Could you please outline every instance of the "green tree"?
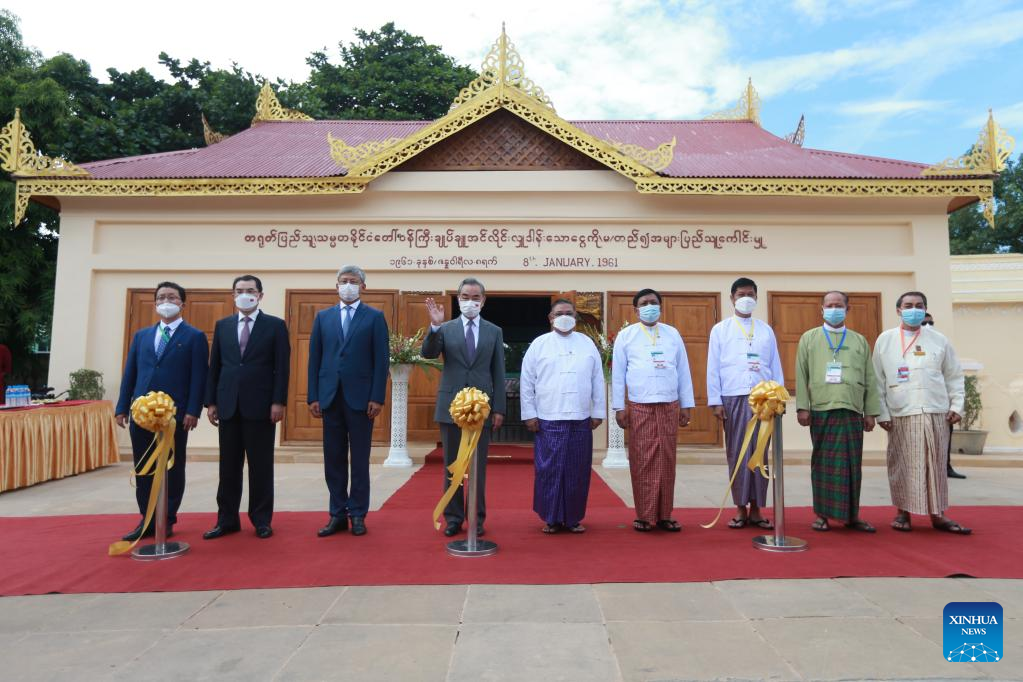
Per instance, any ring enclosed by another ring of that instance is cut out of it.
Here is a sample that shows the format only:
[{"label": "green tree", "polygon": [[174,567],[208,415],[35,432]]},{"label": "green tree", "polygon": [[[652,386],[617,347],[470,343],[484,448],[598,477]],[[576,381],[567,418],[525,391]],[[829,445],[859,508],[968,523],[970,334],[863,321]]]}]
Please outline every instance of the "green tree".
[{"label": "green tree", "polygon": [[994,196],[996,205],[995,228],[990,228],[980,206],[976,204],[959,210],[949,216],[949,230],[950,250],[953,255],[1003,253],[1023,253],[1023,153],[1014,162],[1011,158],[1007,163],[1006,168],[994,181]]}]

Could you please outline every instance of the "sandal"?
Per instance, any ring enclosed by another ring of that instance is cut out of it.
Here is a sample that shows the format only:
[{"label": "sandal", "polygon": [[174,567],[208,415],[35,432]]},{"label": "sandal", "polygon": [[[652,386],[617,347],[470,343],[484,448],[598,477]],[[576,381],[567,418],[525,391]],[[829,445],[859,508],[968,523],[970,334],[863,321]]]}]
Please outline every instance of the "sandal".
[{"label": "sandal", "polygon": [[740,529],[745,527],[747,523],[747,518],[744,516],[736,516],[728,522],[727,527],[734,529]]},{"label": "sandal", "polygon": [[774,527],[773,523],[769,520],[764,518],[758,518],[760,519],[750,520],[750,524],[759,528],[769,530],[773,529]]},{"label": "sandal", "polygon": [[559,532],[562,528],[562,524],[547,524],[542,528],[542,532],[546,534],[555,534]]},{"label": "sandal", "polygon": [[854,521],[845,523],[843,527],[867,533],[875,533],[876,529],[869,523],[861,519],[857,519]]},{"label": "sandal", "polygon": [[648,522],[638,519],[633,522],[633,530],[640,532],[650,532],[652,529],[652,525]]},{"label": "sandal", "polygon": [[910,518],[908,514],[898,514],[890,525],[894,530],[902,532],[910,532],[912,529]]},{"label": "sandal", "polygon": [[682,530],[682,526],[677,521],[670,519],[664,519],[657,521],[657,527],[668,532],[679,532]]},{"label": "sandal", "polygon": [[580,523],[575,525],[568,528],[569,532],[579,534],[586,532],[586,528]]},{"label": "sandal", "polygon": [[936,524],[932,523],[932,527],[936,530],[947,532],[954,534],[968,535],[972,533],[972,529],[963,526],[949,519],[945,519],[941,522]]},{"label": "sandal", "polygon": [[830,531],[830,527],[827,519],[823,517],[819,517],[812,523],[811,528],[816,531],[825,532]]}]

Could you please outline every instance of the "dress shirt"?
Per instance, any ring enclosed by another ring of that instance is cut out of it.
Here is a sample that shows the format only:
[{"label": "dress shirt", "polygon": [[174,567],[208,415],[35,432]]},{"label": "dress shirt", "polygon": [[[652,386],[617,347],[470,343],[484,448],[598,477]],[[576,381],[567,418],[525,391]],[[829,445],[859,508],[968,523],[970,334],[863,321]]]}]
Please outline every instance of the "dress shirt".
[{"label": "dress shirt", "polygon": [[162,335],[163,329],[167,328],[171,338],[178,327],[183,322],[183,318],[179,317],[174,321],[166,325],[162,320],[159,324],[159,327],[155,336],[154,349],[158,351],[160,343],[160,339]]},{"label": "dress shirt", "polygon": [[523,358],[520,379],[521,416],[523,420],[535,418],[546,420],[579,420],[587,418],[605,419],[606,413],[606,393],[604,377],[599,354],[593,341],[581,333],[573,332],[566,336],[553,331],[536,338],[530,345]]},{"label": "dress shirt", "polygon": [[[479,330],[482,319],[479,315],[475,318],[473,318],[473,324],[472,331],[475,343],[474,345],[478,351],[479,345]],[[465,315],[460,315],[459,319],[463,327],[462,336],[464,339],[469,320]],[[440,329],[439,325],[430,324],[431,332],[436,332]]]},{"label": "dress shirt", "polygon": [[[963,414],[965,396],[964,377],[956,352],[946,337],[929,326],[921,326],[919,336],[906,348],[906,342],[911,341],[915,332],[904,338],[901,326],[881,333],[875,344],[873,362],[880,399],[880,421],[889,421],[891,417],[900,417],[923,413],[942,414],[952,411]],[[899,380],[899,367],[908,368],[908,378],[904,381]]]},{"label": "dress shirt", "polygon": [[[762,381],[775,381],[780,384],[784,384],[783,372],[774,332],[766,322],[758,319],[734,316],[716,323],[710,332],[707,366],[707,393],[709,406],[722,405],[722,396],[744,396],[749,394],[754,386]],[[757,354],[758,371],[750,371],[749,353]]]},{"label": "dress shirt", "polygon": [[[612,366],[612,409],[616,411],[624,409],[627,387],[629,401],[639,403],[668,403],[678,400],[681,408],[690,408],[695,405],[689,364],[684,343],[678,331],[670,325],[659,323],[652,328],[638,322],[626,327],[619,332],[614,344]],[[655,365],[653,352],[658,353],[660,367]]]},{"label": "dress shirt", "polygon": [[243,329],[244,329],[244,317],[250,317],[249,330],[251,334],[256,319],[260,311],[258,307],[249,313],[238,311],[238,321],[237,330],[239,341],[240,342]]}]

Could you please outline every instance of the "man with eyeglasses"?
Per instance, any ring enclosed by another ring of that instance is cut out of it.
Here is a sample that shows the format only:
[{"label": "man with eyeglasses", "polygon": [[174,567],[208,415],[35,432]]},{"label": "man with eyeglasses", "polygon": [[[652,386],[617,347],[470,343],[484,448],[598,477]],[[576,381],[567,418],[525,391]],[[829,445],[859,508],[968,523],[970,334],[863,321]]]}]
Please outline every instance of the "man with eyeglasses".
[{"label": "man with eyeglasses", "polygon": [[[162,282],[157,285],[154,296],[159,322],[136,333],[131,343],[123,372],[115,415],[116,422],[122,429],[128,425],[131,405],[135,399],[152,391],[161,391],[168,394],[175,402],[177,423],[174,446],[174,466],[168,471],[167,536],[171,536],[185,488],[185,470],[188,433],[195,428],[201,415],[208,369],[209,348],[205,333],[185,322],[182,316],[186,305],[186,290],[175,282]],[[142,537],[144,520],[152,483],[152,476],[136,476],[136,498],[142,518],[135,529],[123,537],[127,541],[134,541]],[[146,454],[153,440],[153,434],[131,423],[129,430],[136,467]],[[155,534],[155,523],[150,523],[143,536],[151,537]]]}]

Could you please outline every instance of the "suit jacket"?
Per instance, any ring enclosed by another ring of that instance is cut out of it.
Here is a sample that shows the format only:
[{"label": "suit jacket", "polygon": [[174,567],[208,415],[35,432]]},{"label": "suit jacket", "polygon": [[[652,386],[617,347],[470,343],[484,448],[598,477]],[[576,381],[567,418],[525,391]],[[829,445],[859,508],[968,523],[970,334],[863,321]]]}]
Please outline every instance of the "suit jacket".
[{"label": "suit jacket", "polygon": [[170,395],[177,407],[176,418],[180,423],[186,414],[198,417],[202,411],[208,368],[209,347],[204,333],[182,321],[172,336],[170,342],[159,361],[156,356],[155,341],[160,324],[145,328],[136,333],[131,343],[122,377],[118,401],[115,414],[129,414],[133,400],[152,391],[162,391]]},{"label": "suit jacket", "polygon": [[239,413],[243,419],[269,419],[271,404],[286,404],[290,367],[290,346],[286,324],[283,320],[260,311],[251,326],[249,340],[242,356],[239,342],[237,313],[218,321],[214,332],[205,400],[206,405],[217,405],[219,418],[230,419]]},{"label": "suit jacket", "polygon": [[389,372],[389,332],[383,313],[361,302],[353,315],[347,334],[342,339],[341,324],[342,306],[335,305],[318,313],[315,319],[309,343],[308,380],[307,402],[319,401],[322,410],[331,406],[340,387],[350,408],[360,411],[366,410],[370,401],[383,404],[385,400],[387,379]]},{"label": "suit jacket", "polygon": [[436,332],[431,330],[424,339],[421,352],[424,358],[438,358],[443,354],[444,363],[440,385],[438,389],[434,420],[443,423],[454,423],[448,411],[451,402],[456,394],[465,387],[476,387],[489,395],[492,412],[506,414],[505,364],[503,334],[500,327],[480,318],[477,348],[472,363],[467,359],[463,324],[460,317],[442,324]]}]

